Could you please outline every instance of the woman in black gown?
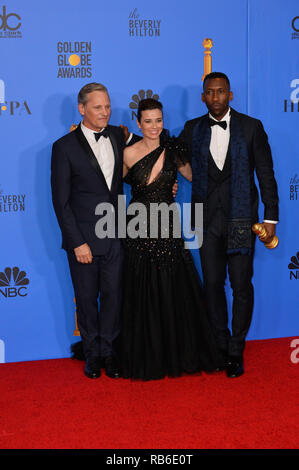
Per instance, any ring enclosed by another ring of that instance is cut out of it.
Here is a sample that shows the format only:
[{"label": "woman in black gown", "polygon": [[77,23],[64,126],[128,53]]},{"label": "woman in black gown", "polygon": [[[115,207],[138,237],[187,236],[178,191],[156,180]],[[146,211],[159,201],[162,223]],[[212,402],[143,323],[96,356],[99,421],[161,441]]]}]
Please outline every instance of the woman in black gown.
[{"label": "woman in black gown", "polygon": [[[222,366],[207,317],[201,284],[190,251],[184,248],[183,237],[177,238],[173,228],[176,217],[170,217],[168,238],[164,238],[161,232],[154,238],[150,238],[150,208],[152,203],[165,203],[169,205],[174,202],[172,188],[178,171],[189,180],[192,180],[192,171],[187,159],[186,151],[173,141],[160,146],[160,135],[163,129],[162,104],[152,99],[146,99],[139,102],[138,123],[144,138],[132,146],[126,148],[124,154],[124,180],[131,185],[132,197],[130,204],[141,203],[147,212],[148,219],[144,221],[146,233],[143,238],[132,238],[128,236],[125,242],[124,285],[121,352],[122,374],[125,378],[148,380],[179,376],[183,373],[194,373],[202,370],[213,371]],[[130,225],[130,218],[128,218],[128,232]]]}]

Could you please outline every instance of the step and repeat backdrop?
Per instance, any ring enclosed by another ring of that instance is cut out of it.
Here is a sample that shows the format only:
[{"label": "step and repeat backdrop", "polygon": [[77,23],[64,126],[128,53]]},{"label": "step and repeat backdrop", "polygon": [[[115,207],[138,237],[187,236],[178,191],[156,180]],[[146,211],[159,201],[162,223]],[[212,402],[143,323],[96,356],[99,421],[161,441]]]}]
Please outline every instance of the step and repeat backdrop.
[{"label": "step and repeat backdrop", "polygon": [[[0,134],[1,138],[0,181],[0,362],[24,361],[68,357],[70,344],[75,341],[75,301],[66,256],[61,247],[61,236],[51,202],[50,181],[51,144],[81,120],[77,107],[77,93],[84,84],[94,81],[104,83],[109,89],[112,106],[111,125],[123,124],[137,134],[136,111],[138,101],[144,96],[157,96],[164,106],[165,125],[173,135],[178,135],[186,120],[205,114],[205,105],[201,102],[202,80],[206,66],[213,71],[222,71],[229,76],[234,94],[232,105],[235,109],[262,120],[271,145],[280,199],[280,221],[277,228],[279,244],[275,250],[268,250],[257,239],[254,269],[255,302],[253,319],[248,339],[264,339],[299,335],[299,162],[298,158],[299,88],[299,10],[297,0],[274,1],[264,0],[215,0],[209,4],[201,0],[156,0],[148,1],[56,0],[42,2],[35,0],[6,0],[0,2]],[[191,184],[179,177],[178,202],[190,202]],[[192,250],[197,267],[200,273],[198,250]],[[228,300],[231,307],[231,291],[227,283]],[[125,186],[125,191],[129,198],[129,188]],[[261,203],[260,212],[262,219],[263,207]]]}]

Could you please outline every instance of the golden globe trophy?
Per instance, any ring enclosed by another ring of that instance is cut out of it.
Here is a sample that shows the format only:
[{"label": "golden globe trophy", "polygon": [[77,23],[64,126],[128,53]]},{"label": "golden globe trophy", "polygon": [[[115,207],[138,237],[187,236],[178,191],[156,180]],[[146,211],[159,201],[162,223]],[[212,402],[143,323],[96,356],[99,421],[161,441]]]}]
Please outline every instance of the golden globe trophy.
[{"label": "golden globe trophy", "polygon": [[257,223],[252,226],[252,230],[257,236],[258,234],[259,239],[263,242],[266,248],[270,249],[274,249],[278,244],[279,241],[277,236],[275,234],[272,238],[270,242],[266,243],[264,243],[264,241],[268,236],[268,233],[266,229],[263,224]]},{"label": "golden globe trophy", "polygon": [[202,81],[203,81],[206,75],[212,72],[212,65],[211,50],[209,50],[213,47],[213,43],[212,39],[208,38],[205,38],[203,41],[203,47],[205,48],[205,52],[203,53],[205,54],[204,59],[204,73],[202,77]]},{"label": "golden globe trophy", "polygon": [[77,322],[77,313],[76,300],[74,297],[75,309],[75,329],[73,333],[73,336],[80,336],[80,333]]}]

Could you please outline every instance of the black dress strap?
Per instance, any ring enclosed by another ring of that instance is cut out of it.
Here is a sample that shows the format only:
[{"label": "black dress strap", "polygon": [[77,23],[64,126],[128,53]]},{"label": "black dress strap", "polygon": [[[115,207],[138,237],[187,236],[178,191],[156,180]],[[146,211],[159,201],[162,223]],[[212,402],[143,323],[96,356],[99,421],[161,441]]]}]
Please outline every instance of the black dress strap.
[{"label": "black dress strap", "polygon": [[152,169],[155,164],[164,150],[163,146],[159,146],[151,152],[140,159],[129,169],[124,181],[129,184],[132,184],[132,181],[134,181],[134,184],[142,185],[146,185],[150,177]]}]

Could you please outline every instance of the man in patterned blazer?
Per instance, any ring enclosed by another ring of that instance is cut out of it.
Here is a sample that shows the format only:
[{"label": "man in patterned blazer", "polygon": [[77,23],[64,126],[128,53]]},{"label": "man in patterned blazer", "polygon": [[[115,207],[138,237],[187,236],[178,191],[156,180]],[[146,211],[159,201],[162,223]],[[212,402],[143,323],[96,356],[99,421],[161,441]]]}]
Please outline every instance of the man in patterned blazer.
[{"label": "man in patterned blazer", "polygon": [[[278,199],[277,186],[274,175],[272,158],[267,136],[260,121],[231,109],[229,104],[233,97],[228,77],[219,71],[206,76],[203,85],[202,99],[208,108],[208,114],[187,122],[179,138],[188,145],[192,161],[192,203],[203,203],[204,211],[204,224],[203,243],[200,252],[204,282],[210,318],[220,350],[225,358],[228,377],[237,377],[243,374],[243,352],[245,345],[245,338],[249,329],[253,310],[253,288],[251,280],[253,272],[253,260],[255,237],[251,229],[252,225],[258,221],[259,194],[253,178],[256,173],[264,206],[264,219],[263,224],[268,233],[268,238],[265,242],[270,241],[274,235],[278,216]],[[228,313],[224,286],[227,270],[233,293],[232,321],[231,332],[228,326]]]}]

